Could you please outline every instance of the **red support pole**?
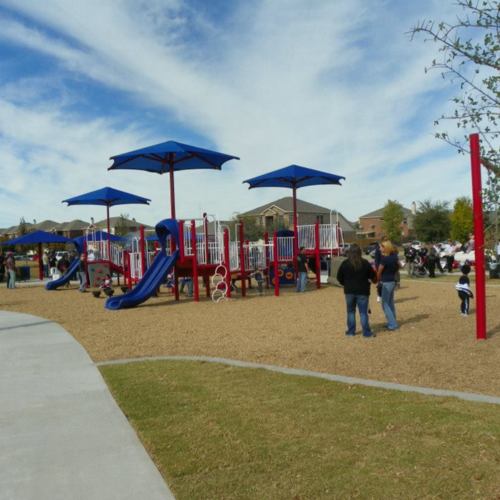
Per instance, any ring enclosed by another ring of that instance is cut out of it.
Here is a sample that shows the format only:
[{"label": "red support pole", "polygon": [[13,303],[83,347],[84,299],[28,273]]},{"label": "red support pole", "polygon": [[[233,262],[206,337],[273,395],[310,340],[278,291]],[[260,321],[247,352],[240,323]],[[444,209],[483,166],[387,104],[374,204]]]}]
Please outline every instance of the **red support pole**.
[{"label": "red support pole", "polygon": [[184,221],[180,219],[179,224],[179,251],[180,257],[178,262],[183,263],[185,258],[185,252],[184,231]]},{"label": "red support pole", "polygon": [[269,247],[269,236],[268,232],[264,232],[264,243],[265,269],[267,270],[266,283],[266,288],[269,288],[269,274],[270,268]]},{"label": "red support pole", "polygon": [[40,242],[38,245],[38,258],[39,276],[39,280],[42,281],[44,276],[43,264],[42,245]]},{"label": "red support pole", "polygon": [[[203,218],[204,228],[204,235],[205,255],[206,265],[210,264],[209,244],[208,225],[208,219],[206,214],[203,214],[204,220]],[[214,224],[214,237],[215,235],[215,222]]]},{"label": "red support pole", "polygon": [[192,275],[193,283],[193,293],[195,302],[199,302],[199,286],[198,271],[197,248],[197,242],[195,221],[193,219],[191,222],[191,234],[193,257],[193,277]]},{"label": "red support pole", "polygon": [[470,135],[472,190],[473,205],[475,249],[475,267],[476,281],[475,286],[476,290],[476,340],[486,340],[486,305],[485,282],[484,232],[482,200],[481,169],[479,134],[475,133]]},{"label": "red support pole", "polygon": [[111,252],[110,227],[110,220],[109,209],[109,205],[106,205],[107,211],[107,225],[108,239],[107,243],[108,255],[108,260],[111,264],[112,261],[111,256]]},{"label": "red support pole", "polygon": [[223,248],[224,256],[224,265],[226,268],[226,280],[227,292],[226,296],[230,298],[231,296],[231,279],[230,258],[229,237],[229,233],[227,228],[225,228],[223,234],[223,238],[224,250]]},{"label": "red support pole", "polygon": [[293,252],[293,263],[296,275],[298,275],[298,266],[297,259],[299,247],[298,236],[297,208],[296,186],[294,184],[293,189],[293,225],[294,229]]},{"label": "red support pole", "polygon": [[279,283],[280,279],[278,273],[279,273],[278,252],[278,241],[277,232],[274,232],[273,239],[273,252],[274,274],[274,295],[279,297],[280,292],[280,288]]},{"label": "red support pole", "polygon": [[130,290],[132,287],[132,280],[130,270],[130,256],[129,252],[125,251],[123,256],[124,258],[124,275],[125,273],[124,279]]},{"label": "red support pole", "polygon": [[[179,285],[179,281],[177,269],[177,264],[175,264],[174,267],[174,283],[173,290],[176,302],[180,300]],[[170,240],[171,251],[172,255],[175,250],[175,244],[174,240],[171,235]],[[183,224],[179,224],[179,228],[183,231]]]},{"label": "red support pole", "polygon": [[171,216],[172,219],[176,219],[175,195],[174,174],[174,157],[172,153],[169,153],[169,169],[170,191]]},{"label": "red support pole", "polygon": [[238,228],[239,237],[239,241],[240,249],[239,247],[240,261],[240,267],[241,287],[242,297],[246,297],[246,286],[245,277],[246,273],[245,264],[244,241],[244,229],[243,224],[244,223],[240,222]]},{"label": "red support pole", "polygon": [[144,275],[146,271],[146,254],[145,247],[146,249],[145,240],[145,229],[143,225],[141,225],[140,228],[140,233],[139,248],[141,259],[141,270],[142,274],[141,279]]},{"label": "red support pole", "polygon": [[321,285],[321,276],[320,253],[320,241],[319,222],[316,222],[315,227],[315,256],[316,264],[315,262],[316,272],[316,283],[317,289],[320,289]]}]

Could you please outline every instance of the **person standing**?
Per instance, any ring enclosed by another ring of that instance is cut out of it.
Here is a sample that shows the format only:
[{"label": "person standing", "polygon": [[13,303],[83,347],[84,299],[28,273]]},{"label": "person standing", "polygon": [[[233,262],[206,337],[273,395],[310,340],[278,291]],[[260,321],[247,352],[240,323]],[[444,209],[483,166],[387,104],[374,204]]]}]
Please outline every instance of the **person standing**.
[{"label": "person standing", "polygon": [[2,283],[4,279],[5,273],[5,257],[2,250],[0,248],[0,283]]},{"label": "person standing", "polygon": [[49,259],[48,252],[46,249],[43,253],[42,260],[44,275],[45,279],[49,277]]},{"label": "person standing", "polygon": [[398,256],[394,249],[393,244],[389,241],[382,242],[382,255],[379,267],[377,273],[377,278],[382,284],[382,305],[383,311],[387,320],[387,328],[392,331],[400,327],[397,322],[394,300],[394,293],[396,285],[396,274],[399,269],[399,261]]},{"label": "person standing", "polygon": [[447,243],[444,248],[446,263],[446,269],[448,273],[452,273],[453,271],[454,256],[455,250],[455,246],[450,239],[449,241],[448,239]]},{"label": "person standing", "polygon": [[345,296],[347,315],[347,325],[346,336],[354,336],[356,329],[356,306],[358,309],[364,337],[371,337],[375,336],[370,327],[368,315],[370,288],[370,282],[376,283],[376,274],[372,266],[367,260],[362,258],[361,249],[358,244],[352,244],[347,251],[347,259],[343,261],[338,270],[337,275],[338,282],[343,286]]},{"label": "person standing", "polygon": [[85,255],[83,252],[80,257],[80,258],[77,270],[78,277],[80,285],[79,287],[79,291],[81,292],[85,292],[86,290],[87,283],[86,268]]},{"label": "person standing", "polygon": [[431,278],[435,278],[435,269],[437,264],[438,256],[435,248],[433,244],[430,244],[429,247],[427,263],[427,267],[429,272],[429,277]]},{"label": "person standing", "polygon": [[8,252],[7,257],[5,262],[5,266],[8,274],[7,288],[13,289],[15,288],[16,278],[16,269],[15,258],[13,252]]},{"label": "person standing", "polygon": [[298,256],[297,257],[297,269],[298,273],[297,280],[297,285],[296,292],[304,292],[306,287],[307,281],[307,277],[309,270],[308,262],[307,261],[307,257],[305,254],[305,247],[300,247]]}]

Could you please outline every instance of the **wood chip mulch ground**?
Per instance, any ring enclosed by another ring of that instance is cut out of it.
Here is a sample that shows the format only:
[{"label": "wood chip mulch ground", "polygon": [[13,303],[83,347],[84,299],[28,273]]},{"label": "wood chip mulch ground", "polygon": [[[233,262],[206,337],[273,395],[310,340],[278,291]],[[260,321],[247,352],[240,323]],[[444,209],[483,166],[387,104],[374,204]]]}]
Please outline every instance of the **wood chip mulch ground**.
[{"label": "wood chip mulch ground", "polygon": [[39,286],[6,290],[4,284],[0,290],[0,309],[28,313],[58,322],[82,344],[94,361],[161,355],[201,355],[222,357],[414,385],[476,392],[500,396],[500,285],[487,286],[489,340],[476,342],[474,307],[470,317],[460,316],[458,298],[452,282],[417,280],[404,280],[401,289],[397,291],[396,308],[401,328],[395,332],[387,332],[381,307],[371,295],[371,322],[377,338],[345,337],[345,308],[342,290],[331,285],[316,291],[311,284],[308,292],[299,295],[288,289],[277,299],[269,289],[263,297],[251,290],[248,299],[236,298],[217,305],[206,299],[197,304],[184,296],[178,304],[167,289],[138,308],[110,312],[104,308],[104,299],[93,297],[91,293],[79,293],[76,286],[49,292]]}]

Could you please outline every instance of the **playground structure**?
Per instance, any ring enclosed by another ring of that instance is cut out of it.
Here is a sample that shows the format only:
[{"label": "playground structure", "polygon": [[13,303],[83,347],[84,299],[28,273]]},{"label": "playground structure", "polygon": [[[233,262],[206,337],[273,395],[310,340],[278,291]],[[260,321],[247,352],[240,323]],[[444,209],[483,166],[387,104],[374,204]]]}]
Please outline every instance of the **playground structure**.
[{"label": "playground structure", "polygon": [[[232,239],[230,228],[214,221],[214,234],[208,233],[208,216],[190,221],[168,219],[157,224],[156,229],[159,244],[154,251],[149,250],[143,227],[139,237],[131,241],[130,250],[120,250],[118,245],[111,245],[110,269],[124,274],[125,282],[131,291],[132,299],[117,296],[107,302],[107,307],[113,309],[135,306],[153,295],[165,279],[167,274],[173,274],[177,278],[190,278],[193,283],[193,299],[200,301],[199,278],[203,282],[207,296],[216,301],[223,297],[230,297],[236,280],[241,283],[241,295],[246,297],[247,287],[251,287],[251,276],[260,270],[267,279],[267,286],[273,285],[275,296],[279,295],[280,288],[287,280],[280,279],[289,272],[288,283],[295,283],[293,260],[295,236],[279,236],[277,231],[271,239],[266,232],[263,240],[252,242],[245,238],[243,223],[237,223]],[[321,262],[339,253],[343,241],[342,232],[338,224],[317,224],[298,226],[298,247],[304,247],[307,255],[314,263],[317,288],[321,286]],[[105,263],[108,258],[106,242],[97,241],[87,244],[88,249],[92,246],[100,258],[94,262]],[[175,285],[173,291],[175,298],[179,301],[179,287]],[[131,289],[135,286],[141,290],[140,294]],[[216,275],[223,277],[214,281]]]}]

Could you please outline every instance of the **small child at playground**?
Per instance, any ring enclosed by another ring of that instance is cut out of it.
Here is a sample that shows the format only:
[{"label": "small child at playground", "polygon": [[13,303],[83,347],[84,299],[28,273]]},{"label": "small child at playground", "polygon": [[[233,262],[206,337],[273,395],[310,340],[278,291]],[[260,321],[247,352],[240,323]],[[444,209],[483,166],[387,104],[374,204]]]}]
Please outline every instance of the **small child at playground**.
[{"label": "small child at playground", "polygon": [[261,295],[263,294],[264,279],[265,280],[263,271],[261,269],[257,269],[252,275],[257,284],[257,288],[260,296]]},{"label": "small child at playground", "polygon": [[470,281],[468,275],[472,269],[469,264],[465,263],[461,268],[462,274],[460,277],[458,282],[455,287],[458,293],[458,295],[461,301],[460,309],[462,316],[468,316],[469,312],[470,299],[473,298],[473,294],[470,288]]},{"label": "small child at playground", "polygon": [[113,288],[112,287],[112,280],[110,274],[106,274],[100,286],[101,290],[108,296],[112,296],[114,292]]}]

